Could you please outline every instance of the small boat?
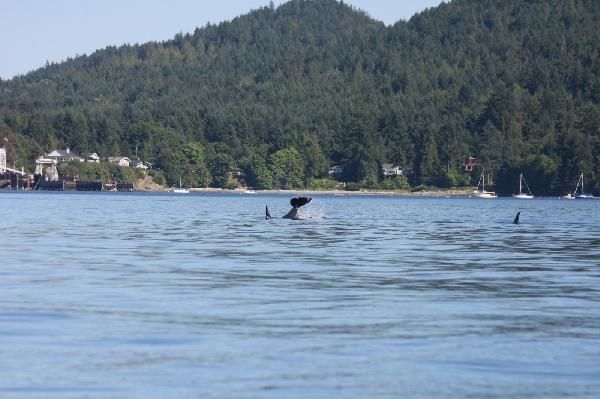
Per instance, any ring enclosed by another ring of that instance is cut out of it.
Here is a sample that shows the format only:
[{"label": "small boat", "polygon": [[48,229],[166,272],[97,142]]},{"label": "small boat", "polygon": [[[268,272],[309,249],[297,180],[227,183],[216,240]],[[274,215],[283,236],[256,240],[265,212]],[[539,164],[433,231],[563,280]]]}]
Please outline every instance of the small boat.
[{"label": "small boat", "polygon": [[256,194],[255,190],[251,189],[246,189],[244,192],[244,194]]},{"label": "small boat", "polygon": [[[574,195],[576,199],[594,199],[594,196],[590,193],[585,193],[584,188],[584,175],[582,172],[581,174],[577,184],[575,191],[573,195]],[[581,193],[577,196],[577,191],[580,185],[581,185]]]},{"label": "small boat", "polygon": [[496,196],[495,192],[488,192],[486,191],[478,192],[476,190],[475,195],[477,198],[488,199],[492,199],[497,198],[497,194]]},{"label": "small boat", "polygon": [[180,178],[179,187],[180,188],[172,188],[170,191],[170,192],[182,194],[188,194],[189,192],[189,190],[185,188],[182,187],[182,183]]},{"label": "small boat", "polygon": [[[497,198],[497,196],[495,192],[486,191],[485,188],[485,169],[484,169],[480,178],[480,181],[482,189],[481,191],[477,190],[475,190],[473,194],[478,198],[489,199]],[[480,184],[478,182],[478,189]]]},{"label": "small boat", "polygon": [[576,197],[569,193],[561,197],[563,199],[572,200],[576,199]]},{"label": "small boat", "polygon": [[[531,192],[525,179],[524,178],[523,174],[521,172],[519,179],[519,194],[513,194],[513,197],[519,199],[532,199],[535,197],[534,196]],[[524,182],[529,194],[527,194],[522,192],[522,187]]]}]

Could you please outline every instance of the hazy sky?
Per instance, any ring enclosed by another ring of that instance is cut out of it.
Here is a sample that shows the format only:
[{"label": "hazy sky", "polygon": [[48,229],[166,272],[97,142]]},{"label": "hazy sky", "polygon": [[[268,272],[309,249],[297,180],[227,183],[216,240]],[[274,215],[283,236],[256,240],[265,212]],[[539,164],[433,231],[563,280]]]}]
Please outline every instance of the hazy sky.
[{"label": "hazy sky", "polygon": [[[195,28],[204,26],[207,22],[218,23],[246,13],[253,9],[269,4],[269,0],[221,0],[217,1],[195,0],[0,0],[0,78],[5,79],[42,67],[47,61],[58,62],[77,55],[87,54],[110,45],[131,44],[167,40],[179,32],[193,32]],[[416,12],[439,4],[442,0],[345,0],[345,2],[365,11],[374,18],[390,24],[402,19],[408,19]],[[273,0],[275,6],[286,1]]]}]

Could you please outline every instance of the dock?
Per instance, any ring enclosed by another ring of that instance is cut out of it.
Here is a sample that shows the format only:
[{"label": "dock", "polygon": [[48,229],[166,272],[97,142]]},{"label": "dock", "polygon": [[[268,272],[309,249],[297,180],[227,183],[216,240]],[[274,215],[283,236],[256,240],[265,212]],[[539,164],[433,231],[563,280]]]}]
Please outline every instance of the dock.
[{"label": "dock", "polygon": [[39,180],[35,185],[33,189],[43,191],[67,191],[90,192],[106,192],[110,191],[123,192],[131,192],[135,191],[135,187],[133,183],[129,182],[115,183],[105,183],[98,181],[67,181],[63,180],[55,181],[49,181]]}]

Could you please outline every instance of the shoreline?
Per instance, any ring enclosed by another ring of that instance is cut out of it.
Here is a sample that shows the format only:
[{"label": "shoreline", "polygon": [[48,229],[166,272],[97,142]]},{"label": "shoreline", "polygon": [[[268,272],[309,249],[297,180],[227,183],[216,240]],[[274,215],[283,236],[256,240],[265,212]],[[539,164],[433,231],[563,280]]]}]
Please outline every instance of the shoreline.
[{"label": "shoreline", "polygon": [[355,191],[335,190],[311,190],[307,189],[289,190],[280,189],[274,190],[256,190],[252,193],[248,193],[246,189],[240,188],[231,190],[214,188],[189,188],[189,192],[225,193],[251,195],[260,194],[270,194],[305,195],[325,195],[348,196],[366,195],[383,196],[394,196],[417,197],[430,196],[437,197],[459,197],[471,195],[474,189],[427,190],[414,192],[405,191],[366,190]]},{"label": "shoreline", "polygon": [[[242,195],[246,196],[261,195],[310,196],[326,195],[352,197],[353,196],[376,196],[399,197],[412,197],[463,198],[473,196],[473,189],[426,190],[413,192],[407,191],[364,190],[358,191],[330,190],[309,190],[305,189],[295,190],[255,190],[249,193],[247,189],[238,188],[234,189],[204,188],[189,188],[190,193],[208,193],[232,195]],[[0,189],[0,193],[18,193],[29,192],[52,193],[64,193],[68,192],[77,193],[125,193],[114,191],[87,191],[65,190],[42,190],[22,189],[16,190],[4,189]],[[154,189],[147,189],[134,189],[128,193],[163,193],[167,194],[172,191],[166,188]],[[554,198],[563,199],[562,195],[552,195],[548,196],[537,196],[534,198]],[[502,198],[512,198],[512,196],[498,196]],[[600,197],[595,197],[594,200],[600,200]]]}]

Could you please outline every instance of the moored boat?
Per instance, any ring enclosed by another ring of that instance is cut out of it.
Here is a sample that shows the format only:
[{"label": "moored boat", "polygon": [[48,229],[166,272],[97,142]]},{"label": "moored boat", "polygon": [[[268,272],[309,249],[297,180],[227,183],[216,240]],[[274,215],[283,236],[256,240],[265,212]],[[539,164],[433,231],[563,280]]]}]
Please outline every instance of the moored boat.
[{"label": "moored boat", "polygon": [[174,188],[176,187],[171,188],[170,192],[181,194],[188,194],[189,192],[189,190],[185,188],[182,187],[182,183],[180,178],[179,187],[180,188]]},{"label": "moored boat", "polygon": [[[534,196],[531,192],[525,179],[524,178],[523,174],[521,172],[519,179],[519,193],[517,194],[513,194],[513,197],[519,199],[532,199],[535,197]],[[528,192],[526,193],[522,192],[523,184],[524,182]]]},{"label": "moored boat", "polygon": [[[582,172],[581,174],[577,184],[574,194],[573,194],[576,199],[594,199],[594,198],[593,194],[584,192],[584,175]],[[577,191],[581,186],[581,192],[577,196]]]},{"label": "moored boat", "polygon": [[[474,191],[474,195],[478,198],[486,199],[490,199],[497,198],[497,196],[495,192],[486,191],[485,188],[485,169],[484,169],[480,178],[481,188],[482,188],[480,192],[480,190],[476,190]],[[478,182],[478,189],[480,184]]]}]

